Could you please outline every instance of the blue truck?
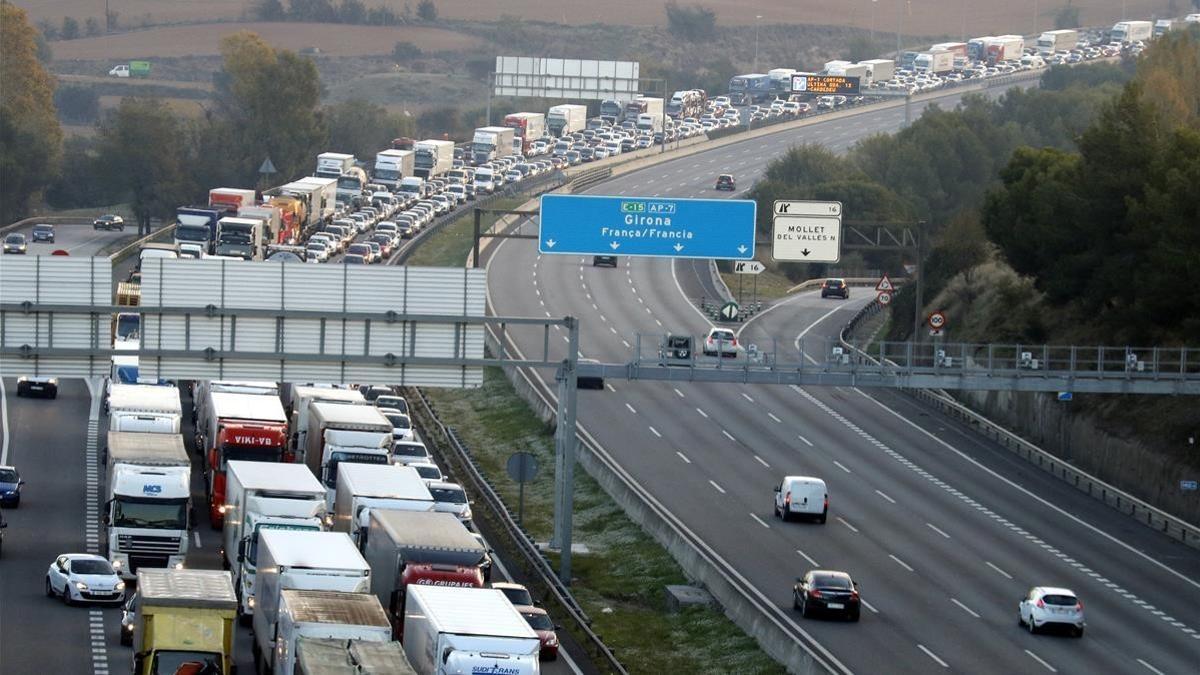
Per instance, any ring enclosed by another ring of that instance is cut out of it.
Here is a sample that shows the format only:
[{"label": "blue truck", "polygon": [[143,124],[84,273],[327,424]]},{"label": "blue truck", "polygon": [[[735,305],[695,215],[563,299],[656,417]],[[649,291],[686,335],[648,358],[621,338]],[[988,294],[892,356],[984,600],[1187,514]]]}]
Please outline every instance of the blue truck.
[{"label": "blue truck", "polygon": [[212,254],[216,238],[218,221],[229,213],[220,207],[195,206],[177,207],[176,216],[177,222],[173,240],[183,255],[192,255],[198,258],[203,254]]},{"label": "blue truck", "polygon": [[764,102],[774,97],[770,74],[744,74],[731,78],[728,89],[731,101],[736,105],[746,105]]}]

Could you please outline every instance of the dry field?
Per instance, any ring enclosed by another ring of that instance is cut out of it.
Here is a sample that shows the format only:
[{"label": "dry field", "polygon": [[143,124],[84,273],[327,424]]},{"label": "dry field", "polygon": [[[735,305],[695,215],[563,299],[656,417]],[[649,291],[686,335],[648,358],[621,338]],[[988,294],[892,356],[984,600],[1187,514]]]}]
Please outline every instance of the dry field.
[{"label": "dry field", "polygon": [[[1002,33],[1006,32],[1028,34],[1053,27],[1053,16],[1067,0],[1023,0],[1013,4],[991,0],[928,1],[924,0],[678,0],[681,5],[701,4],[717,11],[719,23],[727,25],[754,25],[756,16],[763,16],[762,23],[806,23],[830,25],[850,25],[882,32],[895,32],[899,19],[898,12],[907,1],[908,10],[903,19],[905,33],[915,35],[944,35]],[[665,23],[664,0],[606,0],[561,0],[553,3],[543,0],[434,0],[442,18],[490,21],[505,14],[574,25],[597,22],[617,24],[658,25]],[[254,0],[109,0],[110,7],[125,25],[136,26],[147,18],[153,23],[239,20],[255,4]],[[1080,8],[1084,26],[1106,25],[1121,19],[1123,4],[1128,18],[1150,18],[1166,14],[1167,0],[1074,0],[1074,5]],[[11,0],[16,4],[28,8],[33,18],[59,21],[68,14],[81,20],[88,16],[102,17],[102,0]],[[368,6],[387,5],[398,11],[405,5],[401,0],[364,0]],[[1189,3],[1180,1],[1181,13]],[[1035,7],[1039,17],[1035,24]]]},{"label": "dry field", "polygon": [[394,27],[310,24],[306,23],[264,23],[246,22],[164,27],[68,41],[57,41],[52,44],[55,60],[112,60],[218,54],[221,39],[227,35],[243,30],[255,32],[273,45],[296,50],[315,46],[330,56],[352,56],[390,53],[396,42],[406,40],[427,51],[467,49],[477,44],[478,40],[462,33],[427,27]]}]

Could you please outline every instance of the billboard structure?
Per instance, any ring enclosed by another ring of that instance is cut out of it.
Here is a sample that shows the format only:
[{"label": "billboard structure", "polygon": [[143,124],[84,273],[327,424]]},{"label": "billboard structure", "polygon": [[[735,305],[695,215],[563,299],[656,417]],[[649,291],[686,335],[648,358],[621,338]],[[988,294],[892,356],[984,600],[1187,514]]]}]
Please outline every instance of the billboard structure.
[{"label": "billboard structure", "polygon": [[494,75],[493,95],[504,97],[533,97],[575,100],[599,100],[608,99],[631,100],[640,94],[640,66],[639,62],[570,59],[535,57],[497,56]]}]

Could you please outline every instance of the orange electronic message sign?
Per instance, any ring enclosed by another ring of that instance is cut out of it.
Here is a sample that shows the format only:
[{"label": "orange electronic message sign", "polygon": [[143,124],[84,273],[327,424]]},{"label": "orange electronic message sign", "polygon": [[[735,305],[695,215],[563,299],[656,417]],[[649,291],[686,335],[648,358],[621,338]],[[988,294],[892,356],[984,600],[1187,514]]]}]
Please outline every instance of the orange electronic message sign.
[{"label": "orange electronic message sign", "polygon": [[822,75],[807,74],[798,74],[792,76],[792,93],[807,93],[819,95],[857,95],[860,90],[860,78],[852,76]]}]

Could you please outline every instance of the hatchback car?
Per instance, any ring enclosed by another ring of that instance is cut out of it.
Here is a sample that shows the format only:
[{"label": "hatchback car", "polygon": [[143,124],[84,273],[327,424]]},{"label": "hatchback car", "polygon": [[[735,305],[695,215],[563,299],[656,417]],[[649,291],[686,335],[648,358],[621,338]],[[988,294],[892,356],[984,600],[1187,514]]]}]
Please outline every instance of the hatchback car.
[{"label": "hatchback car", "polygon": [[409,441],[413,440],[413,430],[411,421],[409,416],[396,409],[388,408],[379,408],[380,412],[387,418],[392,425],[392,430],[393,442],[400,441]]},{"label": "hatchback car", "polygon": [[37,224],[32,228],[31,235],[32,241],[37,242],[42,242],[55,243],[55,230],[52,224]]},{"label": "hatchback car", "polygon": [[1032,635],[1042,629],[1066,629],[1076,637],[1083,637],[1085,624],[1083,606],[1073,591],[1058,587],[1039,587],[1032,587],[1027,594],[1020,600],[1018,621],[1020,625],[1027,628]]},{"label": "hatchback car", "polygon": [[18,508],[20,504],[20,496],[21,487],[24,483],[15,467],[11,466],[0,465],[0,506],[7,508]]},{"label": "hatchback car", "polygon": [[797,578],[793,591],[793,607],[806,618],[822,614],[838,614],[853,622],[859,621],[861,602],[858,586],[846,572],[827,570],[810,570],[802,577]]},{"label": "hatchback car", "polygon": [[849,288],[844,279],[836,278],[830,278],[824,280],[821,285],[821,298],[833,296],[839,297],[845,299],[849,299]]},{"label": "hatchback car", "polygon": [[17,385],[17,393],[18,397],[27,396],[36,396],[53,399],[57,398],[58,388],[58,379],[56,378],[22,376],[18,378]]},{"label": "hatchback car", "polygon": [[521,606],[516,608],[533,631],[539,636],[540,644],[539,660],[553,661],[558,659],[559,643],[555,630],[560,627],[555,625],[544,609],[530,606]]},{"label": "hatchback car", "polygon": [[618,266],[617,258],[616,256],[602,255],[593,256],[593,266],[598,267],[603,266],[615,268]]},{"label": "hatchback car", "polygon": [[424,444],[418,441],[408,440],[410,441],[397,441],[392,443],[391,464],[404,465],[416,463],[424,464],[433,462],[432,458]]},{"label": "hatchback car", "polygon": [[737,357],[740,350],[736,336],[732,330],[720,328],[714,328],[709,331],[704,341],[703,354],[707,356]]},{"label": "hatchback car", "polygon": [[444,482],[445,476],[437,465],[432,463],[425,463],[415,462],[406,465],[416,470],[427,486],[432,483]]},{"label": "hatchback car", "polygon": [[11,233],[5,237],[3,244],[3,254],[25,254],[27,251],[27,240],[25,235],[21,233]]},{"label": "hatchback car", "polygon": [[464,489],[459,484],[443,481],[427,483],[427,487],[434,501],[434,512],[444,512],[453,514],[462,521],[469,522],[473,516],[469,500]]},{"label": "hatchback car", "polygon": [[124,603],[125,582],[121,580],[108,560],[98,555],[75,553],[59,555],[50,565],[45,580],[45,592],[48,597],[60,596],[65,604],[72,605],[78,602],[93,602]]},{"label": "hatchback car", "polygon": [[719,191],[724,190],[732,191],[736,190],[736,184],[734,176],[730,174],[720,174],[716,180],[715,189]]},{"label": "hatchback car", "polygon": [[386,409],[394,409],[405,415],[409,415],[409,407],[406,398],[393,394],[381,394],[374,398],[374,404],[377,408]]}]

